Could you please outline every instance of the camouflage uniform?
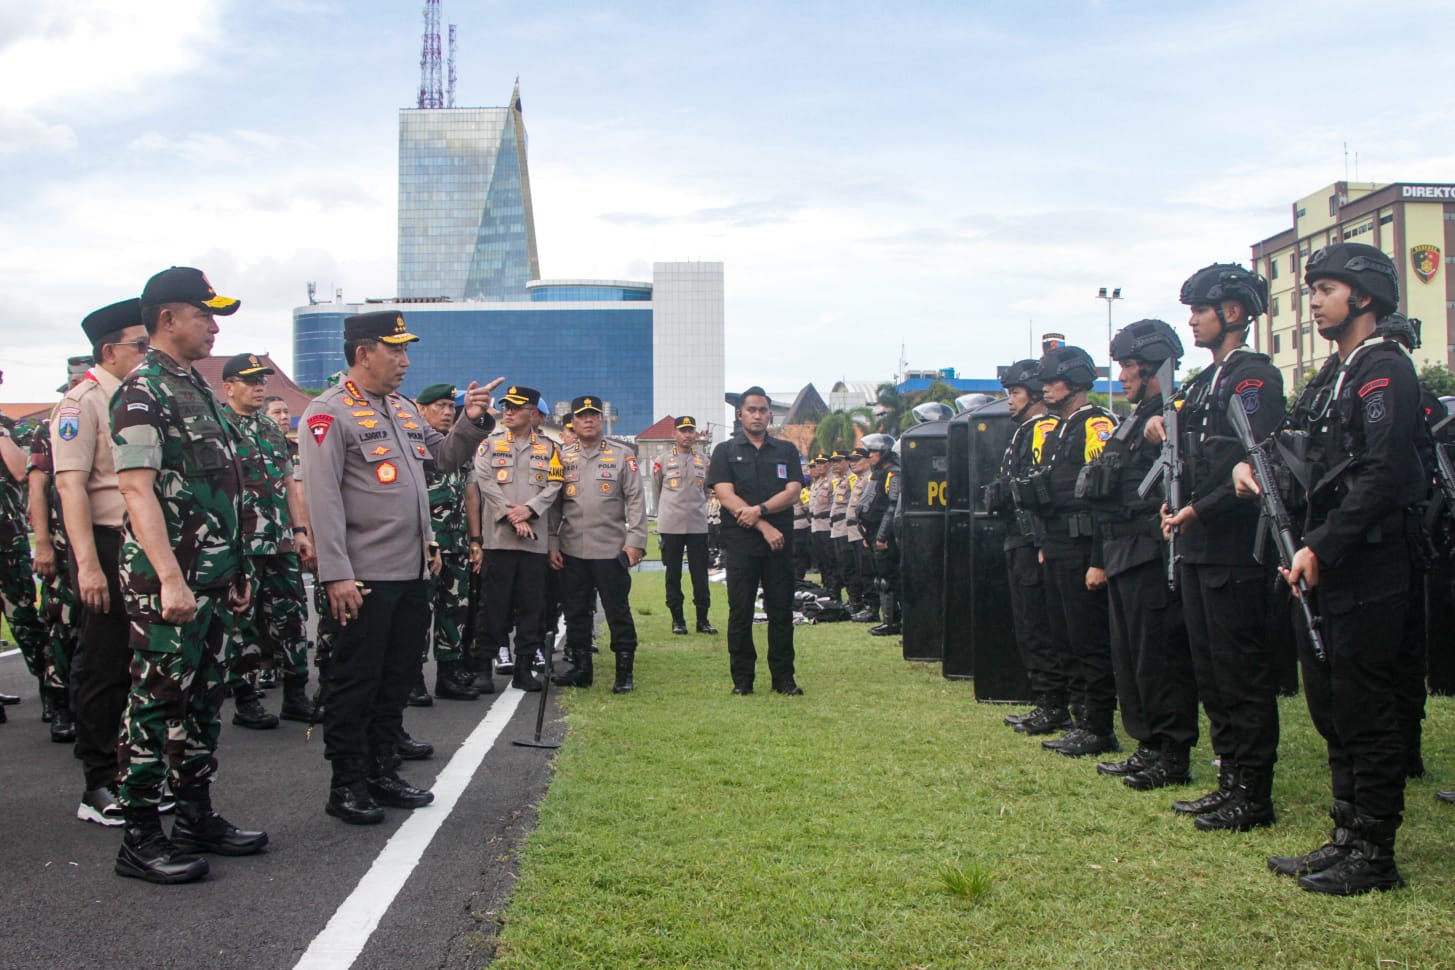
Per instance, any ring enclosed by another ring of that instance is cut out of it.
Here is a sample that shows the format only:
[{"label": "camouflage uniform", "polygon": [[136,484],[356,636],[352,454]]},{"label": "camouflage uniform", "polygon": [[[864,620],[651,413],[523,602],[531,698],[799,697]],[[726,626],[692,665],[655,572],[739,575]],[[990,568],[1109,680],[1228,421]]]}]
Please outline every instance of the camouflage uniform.
[{"label": "camouflage uniform", "polygon": [[464,467],[441,473],[432,458],[426,465],[426,479],[434,540],[438,544],[441,561],[440,574],[430,579],[430,595],[433,608],[433,647],[435,661],[454,662],[461,658],[463,631],[468,618],[468,584],[470,572],[464,502],[467,473]]},{"label": "camouflage uniform", "polygon": [[[15,481],[4,466],[0,464],[0,597],[7,622],[31,674],[44,684],[47,634],[36,606],[36,584],[32,567],[27,516],[27,484]],[[29,450],[32,429],[22,426],[6,432],[22,450]]]},{"label": "camouflage uniform", "polygon": [[247,611],[238,616],[230,634],[227,653],[230,686],[242,681],[242,675],[257,668],[265,659],[281,669],[285,681],[307,682],[308,676],[306,645],[306,602],[299,559],[295,551],[288,502],[288,490],[294,467],[286,437],[275,421],[260,412],[245,417],[224,404],[222,411],[238,433],[240,441],[238,452],[243,474],[243,507],[250,520],[255,516],[255,526],[245,536],[246,567],[252,587],[252,603]]},{"label": "camouflage uniform", "polygon": [[45,474],[47,481],[47,516],[56,565],[56,577],[42,583],[40,593],[40,615],[48,631],[45,652],[44,687],[63,693],[68,690],[71,661],[76,649],[78,637],[77,624],[80,606],[70,574],[69,547],[60,514],[60,502],[55,483],[49,419],[44,419],[38,426],[30,447],[27,472]]},{"label": "camouflage uniform", "polygon": [[243,577],[243,473],[239,462],[237,436],[201,375],[154,348],[122,384],[110,404],[116,470],[149,469],[156,471],[155,492],[178,564],[198,603],[194,619],[177,626],[162,620],[161,584],[128,519],[120,573],[131,626],[132,683],[119,746],[120,801],[130,809],[158,805],[162,782],[169,778],[175,792],[206,787],[217,768],[215,754],[220,728],[218,713],[224,694],[222,659],[229,625],[227,603],[229,588]]}]

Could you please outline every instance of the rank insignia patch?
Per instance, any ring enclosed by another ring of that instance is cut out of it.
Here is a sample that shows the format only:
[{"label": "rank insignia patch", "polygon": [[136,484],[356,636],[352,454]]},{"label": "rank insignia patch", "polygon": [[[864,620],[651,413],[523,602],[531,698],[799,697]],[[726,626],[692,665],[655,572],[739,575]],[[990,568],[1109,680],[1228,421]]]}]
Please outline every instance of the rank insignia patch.
[{"label": "rank insignia patch", "polygon": [[574,497],[577,493],[577,487],[575,483],[565,485],[564,493],[568,497]]},{"label": "rank insignia patch", "polygon": [[390,448],[381,445],[375,448],[371,453],[376,456],[382,456],[390,454]]},{"label": "rank insignia patch", "polygon": [[379,423],[377,419],[363,419],[358,422],[360,426],[372,429]]}]

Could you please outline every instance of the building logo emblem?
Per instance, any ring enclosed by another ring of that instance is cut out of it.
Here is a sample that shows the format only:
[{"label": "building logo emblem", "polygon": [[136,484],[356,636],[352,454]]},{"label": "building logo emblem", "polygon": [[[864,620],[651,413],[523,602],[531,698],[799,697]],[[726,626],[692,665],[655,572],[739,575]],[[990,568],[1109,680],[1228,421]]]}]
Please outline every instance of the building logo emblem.
[{"label": "building logo emblem", "polygon": [[1411,247],[1410,254],[1411,265],[1414,272],[1421,282],[1427,284],[1433,281],[1438,273],[1441,262],[1441,253],[1439,247],[1431,244],[1424,244]]}]

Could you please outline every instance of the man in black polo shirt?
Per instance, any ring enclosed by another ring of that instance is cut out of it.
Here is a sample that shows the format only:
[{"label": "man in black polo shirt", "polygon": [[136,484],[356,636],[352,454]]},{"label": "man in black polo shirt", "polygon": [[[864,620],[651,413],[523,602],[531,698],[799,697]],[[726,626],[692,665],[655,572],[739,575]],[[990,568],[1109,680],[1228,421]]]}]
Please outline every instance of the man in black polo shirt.
[{"label": "man in black polo shirt", "polygon": [[794,680],[792,601],[795,581],[793,559],[793,507],[802,486],[801,460],[794,445],[766,434],[772,411],[769,399],[762,387],[752,386],[740,396],[737,413],[743,431],[713,449],[707,480],[722,508],[721,547],[726,560],[729,612],[727,635],[734,695],[752,694],[757,655],[752,636],[755,597],[761,583],[768,624],[768,663],[774,691],[794,697],[803,693]]}]

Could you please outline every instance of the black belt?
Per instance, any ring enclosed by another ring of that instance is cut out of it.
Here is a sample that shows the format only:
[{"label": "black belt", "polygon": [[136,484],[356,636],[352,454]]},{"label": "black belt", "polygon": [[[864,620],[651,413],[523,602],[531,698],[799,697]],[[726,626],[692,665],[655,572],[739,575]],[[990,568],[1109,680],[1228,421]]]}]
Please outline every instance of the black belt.
[{"label": "black belt", "polygon": [[1091,514],[1087,512],[1080,512],[1064,515],[1046,517],[1042,519],[1043,528],[1047,533],[1067,535],[1072,538],[1087,538],[1093,536],[1093,524]]},{"label": "black belt", "polygon": [[830,514],[826,512],[819,513],[813,513],[812,518],[817,520],[826,519],[830,518]]},{"label": "black belt", "polygon": [[1161,534],[1160,522],[1154,518],[1145,520],[1133,521],[1104,521],[1101,526],[1102,535],[1106,538],[1125,538],[1145,535],[1155,537]]},{"label": "black belt", "polygon": [[839,522],[845,520],[845,514],[840,514],[831,516],[831,522]]}]

